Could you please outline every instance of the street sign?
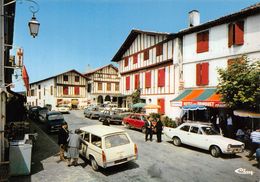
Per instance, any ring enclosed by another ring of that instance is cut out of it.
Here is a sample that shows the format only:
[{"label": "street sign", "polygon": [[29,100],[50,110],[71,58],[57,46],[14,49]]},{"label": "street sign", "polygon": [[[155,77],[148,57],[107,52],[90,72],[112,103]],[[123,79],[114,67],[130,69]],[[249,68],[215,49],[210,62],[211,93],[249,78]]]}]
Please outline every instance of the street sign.
[{"label": "street sign", "polygon": [[16,66],[21,67],[23,66],[23,49],[22,48],[18,48],[17,51],[17,61]]}]

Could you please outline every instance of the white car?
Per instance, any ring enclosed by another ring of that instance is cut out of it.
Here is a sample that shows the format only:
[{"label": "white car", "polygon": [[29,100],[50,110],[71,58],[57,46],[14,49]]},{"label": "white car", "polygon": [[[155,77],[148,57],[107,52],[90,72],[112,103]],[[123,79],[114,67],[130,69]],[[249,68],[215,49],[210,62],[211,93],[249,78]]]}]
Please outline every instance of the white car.
[{"label": "white car", "polygon": [[62,113],[69,113],[70,109],[71,108],[67,105],[60,105],[59,107],[58,105],[56,111],[58,111]]},{"label": "white car", "polygon": [[94,125],[90,126],[80,128],[80,134],[83,140],[82,140],[79,152],[84,157],[89,160],[90,160],[93,170],[98,171],[99,167],[106,168],[112,166],[117,165],[131,161],[137,159],[138,152],[137,151],[137,145],[133,142],[129,136],[125,131],[120,129],[102,125]]},{"label": "white car", "polygon": [[165,135],[173,140],[173,144],[177,146],[181,145],[182,143],[188,145],[192,146],[206,150],[209,150],[212,156],[214,157],[218,157],[222,154],[233,154],[243,152],[245,146],[244,143],[228,138],[224,137],[214,130],[212,126],[210,124],[202,123],[190,122],[192,123],[184,123],[179,126],[175,128],[164,127],[163,132]]}]

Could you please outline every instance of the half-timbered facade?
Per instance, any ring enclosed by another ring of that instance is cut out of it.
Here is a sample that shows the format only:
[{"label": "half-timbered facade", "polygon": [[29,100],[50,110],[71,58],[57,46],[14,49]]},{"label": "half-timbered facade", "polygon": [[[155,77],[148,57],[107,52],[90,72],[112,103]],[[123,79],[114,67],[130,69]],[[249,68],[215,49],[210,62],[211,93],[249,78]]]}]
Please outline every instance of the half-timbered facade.
[{"label": "half-timbered facade", "polygon": [[61,104],[68,104],[73,108],[77,108],[86,103],[87,95],[86,89],[87,81],[86,77],[80,73],[75,70],[71,70],[64,73],[47,78],[36,82],[30,83],[30,89],[27,96],[27,101],[29,105],[34,106],[44,106],[48,104],[52,106],[53,110],[57,106]]},{"label": "half-timbered facade", "polygon": [[85,75],[88,79],[89,80],[87,88],[88,93],[88,97],[93,104],[102,104],[105,102],[110,102],[117,103],[119,102],[118,97],[120,93],[119,86],[119,80],[118,71],[117,67],[116,67],[111,64],[104,66],[91,71],[86,73]]},{"label": "half-timbered facade", "polygon": [[118,63],[119,67],[119,72],[121,77],[120,82],[120,91],[126,98],[124,103],[127,108],[131,104],[131,100],[127,98],[136,90],[140,88],[141,94],[141,98],[146,100],[146,103],[156,104],[162,107],[157,111],[159,112],[173,117],[174,111],[170,110],[170,101],[178,90],[179,71],[178,62],[178,54],[174,56],[175,49],[179,49],[178,40],[173,39],[169,40],[169,34],[167,33],[152,32],[137,30],[132,30],[127,38],[112,60],[113,61]]}]

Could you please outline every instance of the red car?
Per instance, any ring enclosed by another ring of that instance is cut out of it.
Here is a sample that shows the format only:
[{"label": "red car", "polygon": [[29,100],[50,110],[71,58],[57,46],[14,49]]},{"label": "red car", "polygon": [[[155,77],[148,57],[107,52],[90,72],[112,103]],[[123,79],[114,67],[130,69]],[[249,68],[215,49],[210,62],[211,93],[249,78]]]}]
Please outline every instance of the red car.
[{"label": "red car", "polygon": [[145,123],[147,120],[147,115],[143,114],[134,113],[136,114],[132,114],[124,118],[123,121],[124,125],[128,128],[132,128],[141,129],[144,134],[145,132]]}]

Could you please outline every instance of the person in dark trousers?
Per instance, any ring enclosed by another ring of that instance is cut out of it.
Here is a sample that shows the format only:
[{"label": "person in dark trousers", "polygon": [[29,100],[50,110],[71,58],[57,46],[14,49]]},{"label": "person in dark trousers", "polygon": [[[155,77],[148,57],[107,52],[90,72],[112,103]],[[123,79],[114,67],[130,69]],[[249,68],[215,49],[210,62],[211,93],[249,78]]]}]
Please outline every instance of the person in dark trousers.
[{"label": "person in dark trousers", "polygon": [[152,132],[153,127],[152,124],[153,118],[152,117],[148,117],[146,122],[145,123],[146,132],[145,137],[145,141],[149,140],[148,139],[148,134],[149,136],[150,141],[152,141],[153,131]]},{"label": "person in dark trousers", "polygon": [[64,122],[62,125],[62,126],[58,133],[58,143],[60,147],[60,159],[61,161],[65,161],[65,158],[64,153],[67,147],[67,142],[68,144],[67,140],[69,135],[68,129],[68,125],[67,122]]},{"label": "person in dark trousers", "polygon": [[162,115],[158,120],[156,126],[157,141],[158,142],[160,143],[161,142],[161,138],[163,127],[162,121],[163,117]]}]

